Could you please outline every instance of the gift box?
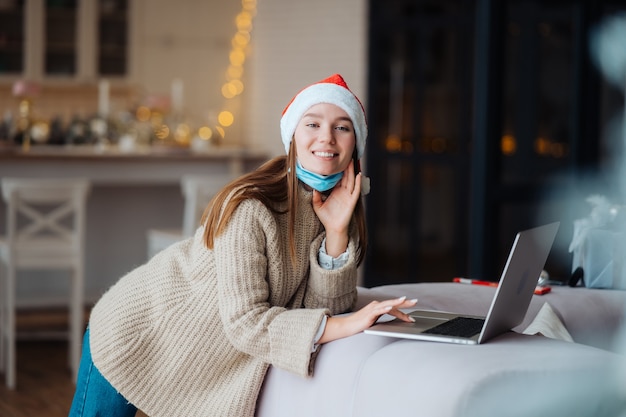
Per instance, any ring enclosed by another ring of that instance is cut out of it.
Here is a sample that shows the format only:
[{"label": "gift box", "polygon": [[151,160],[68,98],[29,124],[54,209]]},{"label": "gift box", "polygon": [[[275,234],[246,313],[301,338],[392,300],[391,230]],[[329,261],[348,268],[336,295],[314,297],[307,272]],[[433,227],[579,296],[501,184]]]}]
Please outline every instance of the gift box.
[{"label": "gift box", "polygon": [[589,217],[574,221],[574,235],[569,251],[573,253],[572,271],[582,267],[583,278],[579,284],[589,288],[626,289],[626,229],[621,219],[624,212],[621,207],[609,204],[607,200],[602,197],[595,196],[587,199],[594,207]]},{"label": "gift box", "polygon": [[585,239],[577,249],[573,251],[573,259],[572,272],[580,266],[583,271],[583,284],[589,288],[603,288],[626,289],[626,262],[623,260],[626,255],[626,233],[617,231],[600,229],[591,229],[587,231]]}]

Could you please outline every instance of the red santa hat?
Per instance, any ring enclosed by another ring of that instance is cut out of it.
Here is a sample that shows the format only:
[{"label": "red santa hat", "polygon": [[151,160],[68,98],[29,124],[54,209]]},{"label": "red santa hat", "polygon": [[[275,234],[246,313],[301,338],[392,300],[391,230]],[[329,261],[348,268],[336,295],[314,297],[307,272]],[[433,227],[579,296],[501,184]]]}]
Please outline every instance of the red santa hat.
[{"label": "red santa hat", "polygon": [[355,131],[357,155],[359,159],[363,156],[368,132],[365,110],[358,98],[351,92],[341,75],[335,74],[327,78],[305,88],[299,92],[283,110],[280,126],[282,139],[286,152],[288,152],[296,127],[301,118],[308,109],[317,104],[323,103],[334,104],[346,112],[352,121]]}]

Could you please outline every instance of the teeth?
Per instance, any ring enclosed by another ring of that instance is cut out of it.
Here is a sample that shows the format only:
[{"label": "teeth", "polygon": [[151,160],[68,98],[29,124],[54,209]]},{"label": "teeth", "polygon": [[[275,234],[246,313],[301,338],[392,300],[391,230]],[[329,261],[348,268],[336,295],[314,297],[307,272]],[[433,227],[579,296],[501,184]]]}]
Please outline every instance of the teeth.
[{"label": "teeth", "polygon": [[316,157],[317,156],[324,157],[333,157],[334,155],[333,153],[327,152],[315,152]]}]

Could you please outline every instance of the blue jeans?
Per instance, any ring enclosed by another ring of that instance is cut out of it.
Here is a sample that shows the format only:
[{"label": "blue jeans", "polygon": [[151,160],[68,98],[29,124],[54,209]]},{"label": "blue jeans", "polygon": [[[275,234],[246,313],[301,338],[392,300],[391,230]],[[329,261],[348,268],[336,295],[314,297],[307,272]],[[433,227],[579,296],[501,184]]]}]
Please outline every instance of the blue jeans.
[{"label": "blue jeans", "polygon": [[95,366],[92,359],[89,341],[89,329],[87,329],[83,342],[83,351],[77,378],[76,389],[71,408],[69,413],[69,417],[134,417],[138,409],[130,403],[106,380]]}]

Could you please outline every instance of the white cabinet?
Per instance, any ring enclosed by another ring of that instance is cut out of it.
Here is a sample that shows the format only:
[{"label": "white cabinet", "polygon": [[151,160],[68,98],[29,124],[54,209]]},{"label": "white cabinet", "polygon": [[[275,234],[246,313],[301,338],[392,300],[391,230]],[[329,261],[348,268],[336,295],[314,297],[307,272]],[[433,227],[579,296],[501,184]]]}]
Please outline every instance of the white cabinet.
[{"label": "white cabinet", "polygon": [[126,0],[0,0],[0,78],[25,78],[33,80],[68,79],[75,81],[92,81],[101,77],[126,77],[129,69],[130,2]]}]

